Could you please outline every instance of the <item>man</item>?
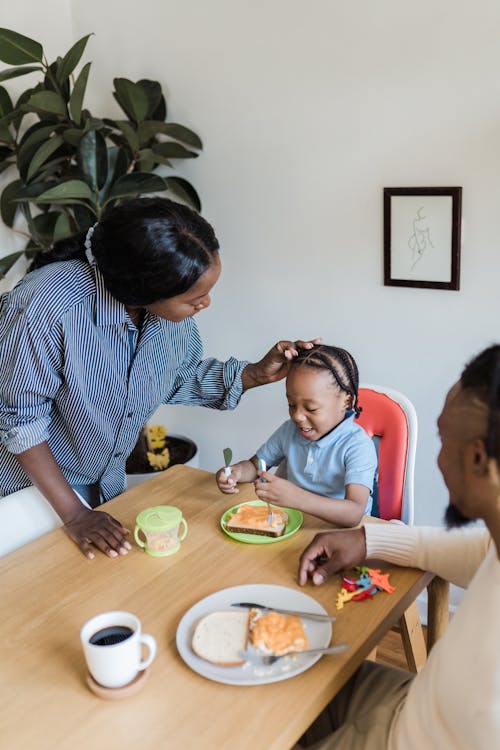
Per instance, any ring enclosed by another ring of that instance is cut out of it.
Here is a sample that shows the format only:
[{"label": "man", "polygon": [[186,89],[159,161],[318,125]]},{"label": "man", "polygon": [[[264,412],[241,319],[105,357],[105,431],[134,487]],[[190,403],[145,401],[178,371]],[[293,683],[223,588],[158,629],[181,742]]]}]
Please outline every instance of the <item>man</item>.
[{"label": "man", "polygon": [[466,366],[459,381],[449,391],[437,424],[442,444],[437,462],[449,492],[449,504],[446,514],[448,528],[462,526],[473,520],[483,520],[486,527],[442,529],[382,524],[371,524],[347,531],[333,531],[317,535],[300,557],[299,582],[304,586],[309,576],[317,586],[337,572],[360,564],[367,558],[383,559],[389,562],[428,570],[468,590],[445,634],[433,649],[422,671],[417,676],[367,661],[347,684],[327,709],[334,731],[316,747],[355,750],[422,750],[427,747],[442,750],[489,750],[500,746],[500,499],[498,462],[500,458],[500,344],[483,351]]}]

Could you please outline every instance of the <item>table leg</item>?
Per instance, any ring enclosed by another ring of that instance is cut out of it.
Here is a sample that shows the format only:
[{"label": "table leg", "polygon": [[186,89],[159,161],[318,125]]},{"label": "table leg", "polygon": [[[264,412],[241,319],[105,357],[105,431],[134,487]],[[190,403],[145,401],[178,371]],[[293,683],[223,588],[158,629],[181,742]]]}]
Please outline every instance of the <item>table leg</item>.
[{"label": "table leg", "polygon": [[427,642],[427,648],[428,654],[437,640],[442,636],[448,624],[449,618],[449,582],[436,575],[427,587],[428,597],[428,619]]}]

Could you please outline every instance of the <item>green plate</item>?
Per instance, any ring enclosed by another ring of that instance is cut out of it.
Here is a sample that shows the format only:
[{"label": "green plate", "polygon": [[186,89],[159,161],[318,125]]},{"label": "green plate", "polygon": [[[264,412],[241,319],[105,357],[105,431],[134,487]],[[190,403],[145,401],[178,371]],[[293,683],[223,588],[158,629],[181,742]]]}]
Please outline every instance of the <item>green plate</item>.
[{"label": "green plate", "polygon": [[223,531],[229,536],[237,541],[252,544],[266,544],[279,542],[295,534],[300,528],[303,522],[303,514],[298,510],[286,508],[281,508],[288,513],[289,519],[283,535],[279,537],[272,537],[263,535],[232,532],[226,529],[226,523],[233,514],[243,505],[265,506],[268,504],[260,500],[255,500],[242,503],[226,510],[221,517],[220,524]]}]

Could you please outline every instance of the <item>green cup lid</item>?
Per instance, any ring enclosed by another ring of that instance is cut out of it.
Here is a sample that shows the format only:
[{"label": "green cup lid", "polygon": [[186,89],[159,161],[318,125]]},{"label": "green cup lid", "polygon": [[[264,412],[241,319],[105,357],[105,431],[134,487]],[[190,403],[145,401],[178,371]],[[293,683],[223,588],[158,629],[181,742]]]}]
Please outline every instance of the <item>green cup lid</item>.
[{"label": "green cup lid", "polygon": [[155,506],[146,509],[140,512],[136,519],[136,524],[146,532],[161,531],[175,526],[180,524],[182,517],[182,513],[180,509],[173,506]]}]

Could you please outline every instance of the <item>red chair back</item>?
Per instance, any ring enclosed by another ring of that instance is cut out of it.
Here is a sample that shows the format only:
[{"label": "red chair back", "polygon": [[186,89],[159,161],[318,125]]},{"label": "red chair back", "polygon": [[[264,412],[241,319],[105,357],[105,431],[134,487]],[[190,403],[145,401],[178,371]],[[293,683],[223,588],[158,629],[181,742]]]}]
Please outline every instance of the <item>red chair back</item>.
[{"label": "red chair back", "polygon": [[409,431],[406,415],[402,407],[387,395],[367,388],[359,388],[358,402],[362,410],[361,415],[355,419],[365,430],[371,438],[379,438],[378,451],[378,471],[377,486],[374,491],[374,500],[378,500],[378,516],[386,520],[402,518],[405,477],[408,451]]}]

